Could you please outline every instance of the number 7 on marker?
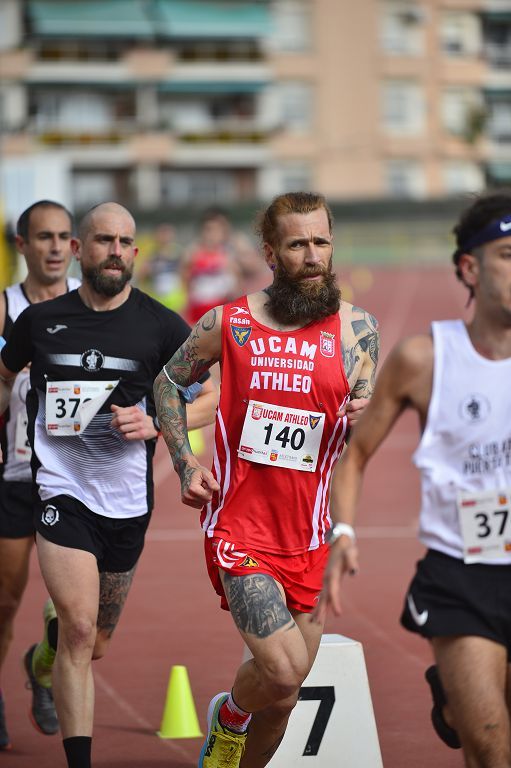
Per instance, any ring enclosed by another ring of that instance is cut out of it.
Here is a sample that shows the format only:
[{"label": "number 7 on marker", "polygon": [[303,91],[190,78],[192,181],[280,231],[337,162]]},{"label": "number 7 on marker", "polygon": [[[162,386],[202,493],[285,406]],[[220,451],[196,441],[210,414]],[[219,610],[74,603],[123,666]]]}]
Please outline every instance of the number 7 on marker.
[{"label": "number 7 on marker", "polygon": [[319,700],[320,702],[312,727],[303,752],[303,756],[316,756],[318,753],[333,707],[335,702],[335,693],[334,686],[318,686],[316,687],[303,687],[300,689],[299,700]]}]

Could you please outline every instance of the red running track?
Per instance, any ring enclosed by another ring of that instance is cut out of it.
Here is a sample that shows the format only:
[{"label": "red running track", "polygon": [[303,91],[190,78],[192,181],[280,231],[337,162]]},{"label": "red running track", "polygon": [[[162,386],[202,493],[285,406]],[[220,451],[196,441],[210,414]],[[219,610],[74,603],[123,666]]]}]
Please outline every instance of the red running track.
[{"label": "red running track", "polygon": [[[93,755],[95,768],[186,768],[195,765],[202,741],[198,739],[161,740],[154,734],[160,726],[171,667],[179,663],[187,667],[199,719],[204,730],[207,705],[213,694],[229,687],[242,655],[242,644],[227,613],[220,610],[205,571],[197,512],[179,503],[178,486],[163,444],[159,446],[156,460],[157,502],[146,545],[127,605],[107,657],[95,663],[96,709]],[[413,415],[405,415],[369,465],[358,522],[361,563],[360,575],[346,582],[343,617],[329,621],[325,630],[357,639],[363,644],[384,765],[388,768],[451,768],[463,766],[460,753],[448,749],[437,738],[429,723],[430,697],[422,675],[432,659],[428,643],[400,628],[399,617],[404,594],[422,548],[416,540],[419,492],[418,477],[409,459],[417,440],[417,423]],[[380,321],[383,357],[399,337],[427,330],[430,320],[463,315],[466,294],[448,269],[437,267],[414,271],[390,269],[353,270],[345,275],[344,294],[374,314]],[[2,682],[13,750],[0,755],[0,768],[65,768],[60,736],[46,737],[34,731],[27,718],[30,695],[25,689],[20,660],[25,649],[40,637],[45,591],[34,556],[28,588],[19,615]]]}]

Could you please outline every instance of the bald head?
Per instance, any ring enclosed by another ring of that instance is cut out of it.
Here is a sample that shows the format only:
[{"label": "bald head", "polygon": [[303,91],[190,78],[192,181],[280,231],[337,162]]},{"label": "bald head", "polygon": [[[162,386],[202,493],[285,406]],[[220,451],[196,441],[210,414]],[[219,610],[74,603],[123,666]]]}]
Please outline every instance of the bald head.
[{"label": "bald head", "polygon": [[130,212],[121,205],[114,202],[108,202],[96,206],[86,213],[78,226],[79,239],[71,242],[73,251],[81,264],[83,282],[97,295],[112,298],[119,295],[126,296],[129,292],[128,284],[132,276],[134,263],[138,250],[135,244],[135,222]]},{"label": "bald head", "polygon": [[96,205],[87,212],[81,220],[78,226],[78,236],[81,241],[85,241],[89,233],[94,230],[101,219],[105,217],[123,218],[127,226],[131,226],[133,236],[135,235],[136,227],[133,217],[129,211],[123,206],[115,202],[107,202]]}]

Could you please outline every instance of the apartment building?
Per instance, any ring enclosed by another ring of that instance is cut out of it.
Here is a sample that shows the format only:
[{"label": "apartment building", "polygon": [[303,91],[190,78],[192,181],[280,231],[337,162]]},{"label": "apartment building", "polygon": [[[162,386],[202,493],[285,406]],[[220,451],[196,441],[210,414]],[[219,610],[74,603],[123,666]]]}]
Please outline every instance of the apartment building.
[{"label": "apartment building", "polygon": [[388,197],[439,198],[496,184],[511,183],[511,0],[197,0],[2,0],[0,7],[0,175],[3,196],[22,197],[30,187],[34,197],[62,182],[70,205],[79,210],[100,199],[115,198],[139,210],[166,208],[184,209],[221,201],[225,204],[249,203],[291,188],[316,188],[333,200],[375,200]]}]

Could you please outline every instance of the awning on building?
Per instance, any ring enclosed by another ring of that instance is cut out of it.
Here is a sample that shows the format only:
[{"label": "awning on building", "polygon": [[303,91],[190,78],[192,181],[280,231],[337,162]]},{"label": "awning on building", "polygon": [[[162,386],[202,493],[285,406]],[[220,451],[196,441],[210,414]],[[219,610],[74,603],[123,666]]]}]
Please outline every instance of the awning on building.
[{"label": "awning on building", "polygon": [[193,94],[199,94],[203,95],[214,94],[247,94],[256,93],[262,90],[268,84],[265,82],[252,82],[248,81],[240,82],[231,81],[227,82],[223,81],[169,81],[167,82],[158,84],[158,90],[162,93]]},{"label": "awning on building", "polygon": [[154,36],[154,26],[146,12],[143,0],[72,0],[28,0],[28,13],[33,32],[38,35],[49,37],[66,35],[70,37],[123,37],[146,38]]},{"label": "awning on building", "polygon": [[511,88],[507,87],[483,87],[483,93],[487,101],[492,102],[511,102]]},{"label": "awning on building", "polygon": [[501,162],[493,161],[488,163],[487,168],[488,174],[493,181],[507,183],[511,182],[511,161],[507,161]]},{"label": "awning on building", "polygon": [[511,24],[511,10],[484,8],[480,12],[484,20],[495,23],[506,23]]},{"label": "awning on building", "polygon": [[154,14],[157,19],[157,33],[168,38],[189,38],[196,39],[216,37],[221,39],[230,38],[259,38],[267,35],[270,28],[270,12],[267,2],[250,2],[238,0],[225,0],[221,2],[208,2],[208,0],[155,0],[153,8]]}]

